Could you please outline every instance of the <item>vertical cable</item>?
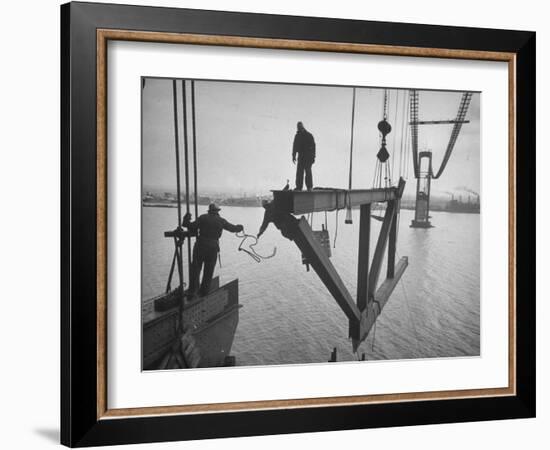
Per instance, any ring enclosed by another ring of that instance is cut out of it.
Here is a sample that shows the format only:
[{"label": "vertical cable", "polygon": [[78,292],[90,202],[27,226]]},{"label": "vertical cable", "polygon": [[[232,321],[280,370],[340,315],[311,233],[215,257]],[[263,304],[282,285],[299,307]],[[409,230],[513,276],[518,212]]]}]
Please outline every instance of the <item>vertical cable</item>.
[{"label": "vertical cable", "polygon": [[[349,178],[348,188],[350,192],[352,188],[352,180],[353,158],[353,151],[354,129],[355,107],[356,92],[356,88],[354,86],[353,90],[352,103],[351,131],[350,146],[350,155]],[[345,222],[347,224],[352,224],[352,218],[351,201],[348,201]],[[347,197],[349,200],[349,195]]]},{"label": "vertical cable", "polygon": [[[181,227],[181,195],[180,172],[179,147],[178,113],[177,110],[177,89],[176,80],[173,80],[173,97],[174,119],[175,152],[176,154],[176,167],[177,189],[177,198],[178,220],[178,227]],[[176,249],[175,249],[177,261],[178,275],[181,288],[183,292],[183,278],[181,254],[180,247],[176,241]]]},{"label": "vertical cable", "polygon": [[197,163],[196,140],[196,127],[195,104],[195,83],[193,79],[191,82],[191,89],[192,111],[192,123],[193,145],[193,160],[194,168],[193,166],[194,174],[194,193],[195,213],[195,217],[198,218],[198,198],[197,175]]},{"label": "vertical cable", "polygon": [[352,175],[353,155],[353,151],[354,129],[355,106],[356,93],[356,89],[354,86],[353,90],[352,105],[351,128],[350,151],[350,157],[349,180],[349,185],[348,187],[350,191],[352,187]]},{"label": "vertical cable", "polygon": [[177,93],[176,80],[173,80],[173,97],[174,119],[174,129],[175,143],[176,165],[177,191],[177,198],[178,220],[178,226],[181,226],[181,200],[180,195],[181,190],[180,185],[180,175],[179,152],[179,147],[178,124],[177,97]]},{"label": "vertical cable", "polygon": [[182,80],[182,99],[183,121],[183,126],[184,148],[185,173],[186,197],[186,212],[189,213],[189,170],[188,151],[187,112],[187,105],[186,84],[186,80]]},{"label": "vertical cable", "polygon": [[[395,149],[396,137],[396,131],[394,131],[392,145],[392,150],[393,152],[391,170],[391,177],[395,173],[394,170],[395,159],[396,153]],[[396,90],[395,112],[394,117],[394,121],[395,127],[397,130],[397,121],[398,113],[399,101],[399,97],[400,91]]]},{"label": "vertical cable", "polygon": [[407,120],[407,111],[408,107],[407,100],[407,91],[403,91],[403,113],[401,117],[401,141],[399,159],[399,176],[402,177],[405,171],[404,169],[405,163],[406,152],[405,146],[406,142],[405,137],[408,127]]},{"label": "vertical cable", "polygon": [[[186,81],[182,79],[182,89],[183,125],[184,147],[185,169],[186,199],[186,213],[189,213],[189,173],[188,150],[188,144],[187,121],[187,109],[186,86]],[[191,278],[191,238],[189,235],[188,240],[188,264],[189,278]],[[195,216],[195,220],[197,219]]]},{"label": "vertical cable", "polygon": [[[411,132],[411,127],[409,124],[411,116],[410,115],[410,109],[407,109],[406,122],[407,123],[405,135],[405,168],[406,178],[408,181],[410,170],[410,162],[411,158],[409,156],[409,150],[412,146],[411,139],[412,141]],[[409,90],[408,95],[410,101],[410,92]]]}]

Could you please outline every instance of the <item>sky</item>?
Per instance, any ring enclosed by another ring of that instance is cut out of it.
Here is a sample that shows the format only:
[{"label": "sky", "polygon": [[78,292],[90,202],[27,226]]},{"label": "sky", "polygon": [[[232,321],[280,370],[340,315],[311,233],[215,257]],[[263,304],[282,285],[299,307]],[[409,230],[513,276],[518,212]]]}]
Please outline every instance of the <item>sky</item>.
[{"label": "sky", "polygon": [[[353,88],[347,87],[216,81],[195,81],[197,166],[199,195],[222,193],[234,195],[266,195],[273,189],[281,189],[289,178],[292,188],[296,169],[292,162],[292,145],[298,121],[302,121],[306,129],[312,133],[316,141],[317,157],[313,170],[314,186],[347,188],[349,175]],[[142,91],[142,137],[143,189],[174,191],[176,186],[173,93],[172,80],[148,78]],[[369,188],[373,186],[376,155],[380,147],[380,134],[376,126],[382,118],[385,88],[357,87],[355,105],[352,188]],[[473,95],[466,119],[471,123],[464,124],[447,167],[440,178],[432,182],[432,194],[463,193],[466,188],[479,193],[480,182],[480,93]],[[406,147],[408,133],[405,121],[408,108],[406,90],[388,89],[387,121],[393,126],[387,140],[393,179],[397,181],[400,174],[407,178],[405,195],[414,195],[415,187],[410,143]],[[419,91],[419,120],[442,120],[456,118],[461,92]],[[419,125],[419,150],[432,150],[434,172],[438,170],[452,130],[452,125]],[[182,83],[178,80],[177,87],[180,140],[181,170],[184,175],[183,154]],[[187,83],[190,176],[192,177],[192,141],[190,111],[190,82]],[[400,165],[405,156],[408,161]]]}]

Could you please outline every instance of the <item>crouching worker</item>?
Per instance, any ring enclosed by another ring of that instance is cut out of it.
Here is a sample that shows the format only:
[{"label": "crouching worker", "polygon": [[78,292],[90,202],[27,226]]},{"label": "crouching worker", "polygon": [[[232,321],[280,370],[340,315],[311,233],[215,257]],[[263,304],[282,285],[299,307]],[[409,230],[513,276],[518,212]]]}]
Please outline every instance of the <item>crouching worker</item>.
[{"label": "crouching worker", "polygon": [[[198,292],[201,297],[208,294],[219,250],[219,240],[224,229],[230,232],[236,232],[243,231],[243,225],[233,225],[219,215],[220,209],[213,203],[209,205],[208,212],[198,217],[195,221],[191,222],[191,214],[187,213],[184,217],[182,224],[185,227],[193,234],[197,236],[193,249],[190,284],[187,292],[189,296],[193,296]],[[199,279],[201,270],[203,270],[202,282],[199,289]]]},{"label": "crouching worker", "polygon": [[286,238],[292,240],[294,239],[294,228],[297,224],[298,220],[290,214],[276,209],[272,201],[263,200],[262,205],[264,209],[264,217],[257,236],[258,240],[265,231],[270,223],[273,223],[278,230],[280,230],[282,235]]}]

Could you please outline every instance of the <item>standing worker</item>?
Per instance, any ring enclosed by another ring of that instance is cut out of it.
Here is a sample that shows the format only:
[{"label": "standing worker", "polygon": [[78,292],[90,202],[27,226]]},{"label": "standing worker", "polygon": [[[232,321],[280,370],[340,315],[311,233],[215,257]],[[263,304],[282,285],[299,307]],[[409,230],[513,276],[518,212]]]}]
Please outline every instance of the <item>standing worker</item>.
[{"label": "standing worker", "polygon": [[219,240],[224,229],[231,232],[238,232],[243,231],[243,225],[233,225],[219,215],[220,208],[211,202],[208,209],[208,213],[199,216],[197,220],[191,222],[191,214],[187,213],[184,217],[182,225],[188,228],[191,233],[197,235],[197,238],[193,248],[193,253],[191,267],[191,275],[189,288],[187,292],[189,296],[195,295],[198,289],[200,273],[204,264],[204,269],[199,294],[201,296],[208,294],[219,250]]},{"label": "standing worker", "polygon": [[312,172],[312,166],[315,161],[316,151],[316,147],[313,135],[306,130],[302,122],[297,122],[297,131],[294,139],[292,157],[293,163],[296,163],[296,155],[298,155],[297,169],[296,174],[296,186],[294,190],[301,191],[303,187],[304,173],[305,171],[305,180],[308,191],[312,189],[313,185]]}]

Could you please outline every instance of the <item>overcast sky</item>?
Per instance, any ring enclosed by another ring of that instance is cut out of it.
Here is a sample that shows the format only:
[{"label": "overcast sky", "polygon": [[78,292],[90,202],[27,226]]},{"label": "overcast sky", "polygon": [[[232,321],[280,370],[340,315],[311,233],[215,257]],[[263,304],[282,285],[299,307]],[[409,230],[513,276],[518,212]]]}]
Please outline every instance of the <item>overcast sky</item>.
[{"label": "overcast sky", "polygon": [[[350,159],[352,88],[233,82],[195,81],[198,180],[199,194],[222,192],[234,194],[267,194],[272,189],[281,189],[289,178],[292,188],[296,170],[291,160],[292,145],[297,121],[302,121],[307,130],[313,134],[317,145],[316,163],[313,167],[314,186],[347,188]],[[172,81],[165,79],[147,79],[143,92],[143,189],[176,190]],[[372,188],[377,153],[381,145],[377,124],[382,118],[384,89],[357,88],[355,118],[353,158],[353,188]],[[474,94],[467,116],[470,123],[464,125],[444,174],[432,183],[432,193],[458,192],[463,186],[479,193],[480,177],[480,94]],[[408,106],[405,101],[407,90],[390,89],[389,94],[388,119],[393,129],[387,139],[394,179],[398,179],[403,133],[404,115]],[[421,91],[419,95],[419,120],[455,119],[462,93],[450,92]],[[428,125],[419,127],[419,150],[432,149],[434,172],[438,169],[450,136],[452,125]],[[407,154],[409,170],[406,194],[414,194],[415,186],[410,145]],[[178,107],[181,132],[181,81],[178,81]],[[183,175],[183,137],[180,141]],[[190,98],[188,81],[188,111],[190,115]]]}]

